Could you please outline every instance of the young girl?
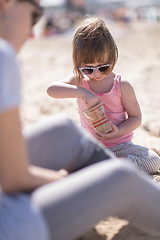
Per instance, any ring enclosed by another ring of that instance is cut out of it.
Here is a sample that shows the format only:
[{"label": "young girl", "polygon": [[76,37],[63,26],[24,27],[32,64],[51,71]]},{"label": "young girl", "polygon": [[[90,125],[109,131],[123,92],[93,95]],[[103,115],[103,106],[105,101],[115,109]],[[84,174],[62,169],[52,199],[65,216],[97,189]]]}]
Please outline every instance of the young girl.
[{"label": "young girl", "polygon": [[[115,65],[118,57],[118,50],[115,41],[107,28],[103,20],[96,18],[88,18],[83,21],[76,31],[73,40],[73,55],[74,71],[75,75],[70,77],[61,83],[54,82],[48,89],[48,93],[51,97],[58,98],[77,98],[80,117],[82,127],[86,129],[96,137],[118,157],[125,157],[129,159],[141,169],[149,174],[156,172],[160,167],[160,157],[153,151],[149,149],[132,143],[133,131],[141,125],[141,111],[132,86],[129,82],[123,80],[121,76],[113,71]],[[88,108],[95,106],[98,102],[103,102],[105,112],[112,128],[112,131],[106,134],[99,131],[97,135],[93,127],[82,112]]]}]

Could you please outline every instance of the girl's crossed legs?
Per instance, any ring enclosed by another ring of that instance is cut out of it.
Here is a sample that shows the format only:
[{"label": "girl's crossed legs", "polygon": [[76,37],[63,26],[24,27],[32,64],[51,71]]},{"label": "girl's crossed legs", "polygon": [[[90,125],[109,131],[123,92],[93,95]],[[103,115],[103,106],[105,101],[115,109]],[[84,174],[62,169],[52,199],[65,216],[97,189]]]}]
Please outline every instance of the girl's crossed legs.
[{"label": "girl's crossed legs", "polygon": [[148,174],[152,174],[156,172],[160,169],[160,156],[158,156],[158,154],[152,150],[142,146],[133,144],[132,142],[126,142],[110,148],[109,149],[118,157],[128,158],[132,163],[140,169]]}]

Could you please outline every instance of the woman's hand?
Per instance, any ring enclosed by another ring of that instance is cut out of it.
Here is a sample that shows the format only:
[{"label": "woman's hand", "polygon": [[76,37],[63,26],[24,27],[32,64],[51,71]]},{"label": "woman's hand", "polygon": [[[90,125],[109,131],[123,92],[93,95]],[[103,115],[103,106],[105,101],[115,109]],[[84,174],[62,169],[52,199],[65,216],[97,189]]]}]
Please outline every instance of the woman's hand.
[{"label": "woman's hand", "polygon": [[57,172],[61,175],[59,176],[62,176],[62,178],[67,176],[68,175],[68,171],[64,169],[61,169]]},{"label": "woman's hand", "polygon": [[100,140],[104,140],[111,139],[117,137],[118,137],[118,132],[119,132],[118,128],[115,124],[110,121],[109,122],[110,126],[111,124],[112,130],[112,131],[108,133],[98,132],[97,134],[97,138]]}]

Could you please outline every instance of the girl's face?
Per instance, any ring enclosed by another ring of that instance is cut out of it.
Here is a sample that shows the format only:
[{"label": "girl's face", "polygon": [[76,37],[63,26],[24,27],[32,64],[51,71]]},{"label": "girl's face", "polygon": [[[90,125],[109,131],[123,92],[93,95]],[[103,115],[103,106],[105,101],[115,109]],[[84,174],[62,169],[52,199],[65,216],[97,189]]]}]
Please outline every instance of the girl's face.
[{"label": "girl's face", "polygon": [[24,1],[20,2],[13,0],[10,4],[8,8],[6,8],[6,13],[5,11],[6,16],[6,20],[3,21],[4,25],[4,28],[7,29],[5,34],[6,38],[17,50],[18,51],[26,40],[27,38],[32,36],[32,24],[33,18],[38,10],[38,7],[36,7],[36,3],[34,6],[33,1],[35,1],[37,4],[36,0],[29,0]]},{"label": "girl's face", "polygon": [[[87,74],[84,73],[84,75],[86,75],[87,76],[89,80],[101,81],[102,80],[106,77],[106,69],[107,71],[110,67],[110,64],[108,62],[108,55],[106,54],[103,62],[99,62],[97,61],[93,63],[85,64],[81,64],[81,69],[82,75],[83,73],[82,68],[83,69],[84,68],[91,68],[91,70],[89,69],[86,70]],[[91,71],[91,75],[90,73]]]}]

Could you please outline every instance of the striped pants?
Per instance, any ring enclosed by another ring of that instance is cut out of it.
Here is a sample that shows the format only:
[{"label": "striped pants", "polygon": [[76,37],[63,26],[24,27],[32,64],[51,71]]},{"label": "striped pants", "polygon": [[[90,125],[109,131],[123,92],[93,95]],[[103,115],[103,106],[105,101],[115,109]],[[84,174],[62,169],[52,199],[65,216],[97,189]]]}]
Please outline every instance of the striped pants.
[{"label": "striped pants", "polygon": [[132,161],[133,165],[135,165],[143,171],[147,173],[148,174],[152,174],[156,172],[160,169],[160,157],[157,153],[152,150],[142,146],[133,144],[132,142],[126,142],[109,148],[117,157],[121,157],[126,158]]}]

